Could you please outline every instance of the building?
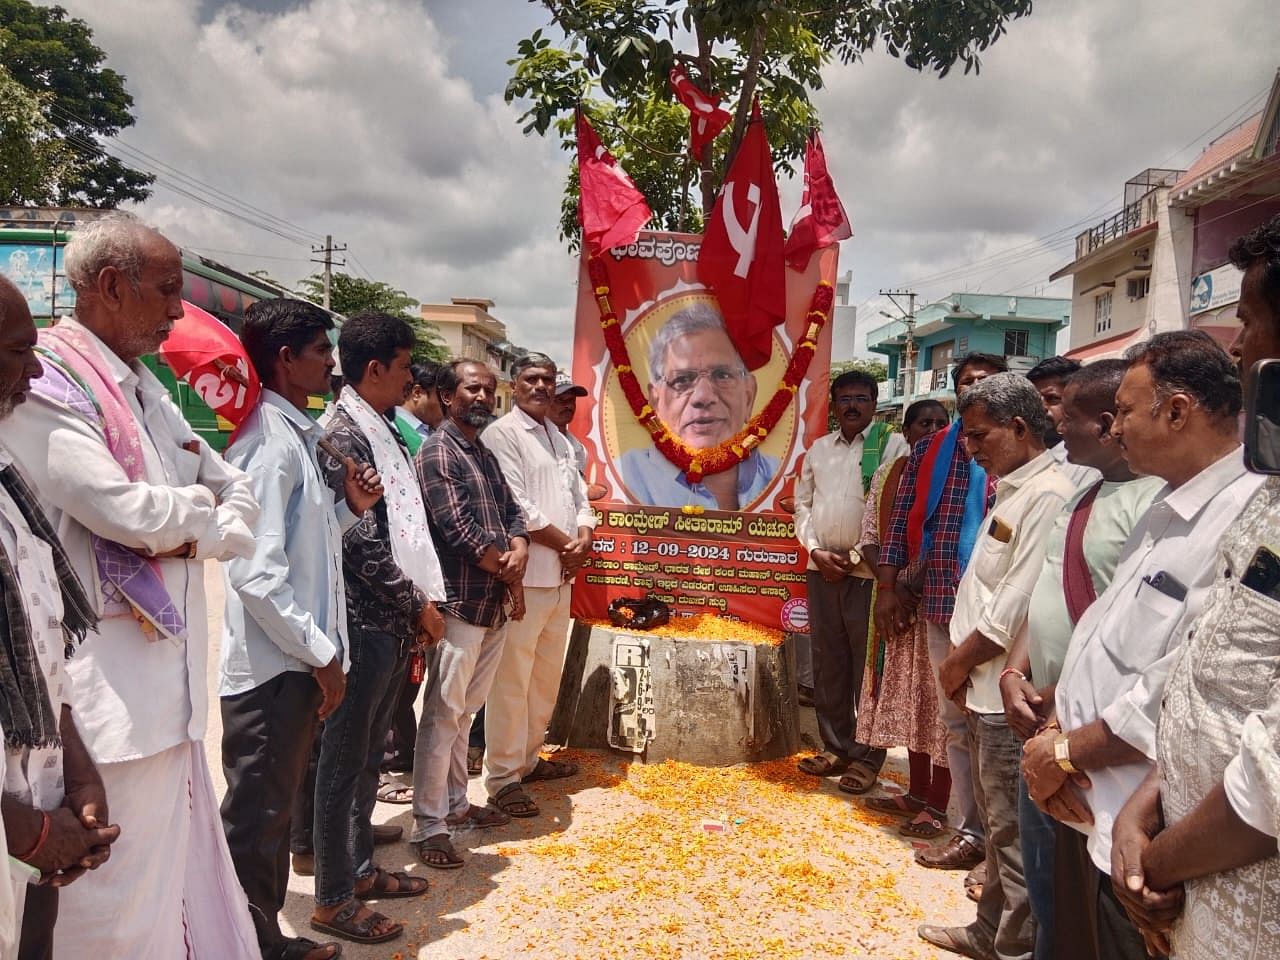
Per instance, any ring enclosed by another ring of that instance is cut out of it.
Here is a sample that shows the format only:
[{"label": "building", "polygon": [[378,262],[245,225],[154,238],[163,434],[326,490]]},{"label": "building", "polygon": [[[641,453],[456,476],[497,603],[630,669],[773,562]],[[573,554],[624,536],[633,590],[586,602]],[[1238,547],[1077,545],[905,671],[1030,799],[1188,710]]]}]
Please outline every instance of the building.
[{"label": "building", "polygon": [[1173,188],[1185,171],[1151,167],[1125,182],[1122,209],[1076,237],[1074,260],[1051,275],[1050,280],[1072,276],[1071,320],[1067,356],[1082,361],[1119,356],[1130,344],[1147,338],[1150,334],[1185,327],[1180,277],[1188,276],[1192,245],[1192,223],[1183,213],[1171,210],[1168,200]]},{"label": "building", "polygon": [[1044,358],[1055,354],[1057,333],[1070,321],[1070,300],[1058,298],[957,293],[917,310],[914,319],[892,320],[867,332],[867,349],[887,356],[889,379],[881,383],[877,412],[892,420],[900,420],[902,411],[914,400],[929,398],[940,399],[950,410],[954,405],[951,377],[955,359],[969,352],[983,352],[1005,356],[1011,370],[1026,371]]},{"label": "building", "polygon": [[1226,258],[1232,241],[1280,213],[1280,74],[1278,70],[1264,109],[1214,141],[1171,189],[1170,207],[1193,218],[1193,239],[1189,276],[1181,283],[1182,306],[1190,327],[1206,330],[1226,346],[1234,338],[1238,323],[1235,316],[1242,275]]},{"label": "building", "polygon": [[852,270],[838,277],[835,286],[835,302],[829,326],[831,333],[831,359],[833,363],[855,359],[860,352],[856,343],[857,321],[857,307],[850,302],[852,283]]},{"label": "building", "polygon": [[489,312],[495,305],[494,301],[482,298],[454,298],[448,304],[422,304],[420,309],[423,320],[435,325],[451,356],[457,359],[477,360],[488,365],[498,379],[498,392],[495,412],[501,414],[512,407],[511,365],[514,360],[528,352],[510,343],[504,323]]}]

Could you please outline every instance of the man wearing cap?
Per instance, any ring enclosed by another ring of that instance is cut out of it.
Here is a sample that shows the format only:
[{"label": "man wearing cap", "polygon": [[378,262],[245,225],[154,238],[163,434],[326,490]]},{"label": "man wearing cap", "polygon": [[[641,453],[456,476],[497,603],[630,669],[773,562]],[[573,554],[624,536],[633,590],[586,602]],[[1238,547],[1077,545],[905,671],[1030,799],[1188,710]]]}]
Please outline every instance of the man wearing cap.
[{"label": "man wearing cap", "polygon": [[556,380],[556,364],[543,354],[530,354],[517,360],[512,368],[515,407],[485,430],[484,444],[495,455],[514,496],[525,515],[531,543],[523,580],[526,615],[511,623],[486,705],[485,788],[503,812],[519,817],[537,816],[538,806],[519,788],[521,783],[565,777],[578,771],[573,763],[542,760],[539,754],[558,691],[569,629],[570,583],[585,561],[593,540],[594,514],[587,501],[585,484],[566,439],[549,417]]},{"label": "man wearing cap", "polygon": [[576,414],[577,398],[589,396],[586,388],[573,382],[567,374],[559,373],[556,378],[554,395],[546,417],[559,429],[568,442],[573,454],[579,473],[585,475],[587,454],[585,447],[567,428]]}]

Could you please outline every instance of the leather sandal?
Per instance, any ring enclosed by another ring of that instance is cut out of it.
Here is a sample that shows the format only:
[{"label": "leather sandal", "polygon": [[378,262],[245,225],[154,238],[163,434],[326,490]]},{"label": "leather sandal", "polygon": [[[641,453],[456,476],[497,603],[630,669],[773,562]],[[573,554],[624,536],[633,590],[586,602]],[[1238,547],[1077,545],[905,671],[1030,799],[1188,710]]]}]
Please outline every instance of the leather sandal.
[{"label": "leather sandal", "polygon": [[878,776],[878,770],[863,762],[853,761],[848,766],[847,772],[841,777],[838,783],[838,788],[844,792],[857,795],[864,794],[877,784]]},{"label": "leather sandal", "polygon": [[985,861],[985,850],[978,847],[962,835],[957,834],[945,845],[917,851],[914,858],[918,864],[928,868],[954,870],[968,870]]},{"label": "leather sandal", "polygon": [[364,920],[356,921],[356,917],[364,906],[360,900],[354,898],[328,921],[319,920],[313,916],[310,920],[310,927],[318,932],[357,943],[368,944],[382,943],[397,938],[403,934],[403,924],[397,922],[393,923],[390,929],[380,934],[371,932],[378,926],[390,919],[375,911],[370,911]]},{"label": "leather sandal", "polygon": [[530,818],[538,816],[540,811],[537,805],[523,789],[519,782],[511,783],[499,790],[497,794],[490,799],[491,803],[504,813],[517,818]]},{"label": "leather sandal", "polygon": [[825,751],[816,755],[802,759],[797,764],[797,768],[804,773],[819,777],[825,777],[844,773],[850,767],[850,761],[838,757],[833,753]]},{"label": "leather sandal", "polygon": [[923,924],[918,927],[918,935],[927,942],[941,949],[977,960],[995,960],[994,951],[975,942],[968,928],[961,926],[950,927],[930,924]]}]

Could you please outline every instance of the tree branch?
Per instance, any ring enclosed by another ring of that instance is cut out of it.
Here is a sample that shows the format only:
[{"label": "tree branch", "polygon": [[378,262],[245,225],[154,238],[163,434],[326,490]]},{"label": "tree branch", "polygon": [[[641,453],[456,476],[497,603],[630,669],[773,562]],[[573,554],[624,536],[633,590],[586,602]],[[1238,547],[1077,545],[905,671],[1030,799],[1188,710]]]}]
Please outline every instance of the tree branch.
[{"label": "tree branch", "polygon": [[725,159],[725,172],[731,167],[744,136],[759,75],[760,66],[764,51],[767,28],[766,17],[762,15],[753,27],[751,43],[747,64],[743,72],[743,82],[735,115],[730,143]]}]

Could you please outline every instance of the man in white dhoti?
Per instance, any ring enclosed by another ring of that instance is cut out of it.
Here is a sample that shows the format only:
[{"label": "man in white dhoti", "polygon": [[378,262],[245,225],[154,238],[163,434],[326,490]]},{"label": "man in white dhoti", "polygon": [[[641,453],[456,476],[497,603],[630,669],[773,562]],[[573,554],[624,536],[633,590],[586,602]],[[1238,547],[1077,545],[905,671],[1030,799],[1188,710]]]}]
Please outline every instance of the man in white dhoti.
[{"label": "man in white dhoti", "polygon": [[157,350],[182,314],[182,266],[179,252],[166,238],[131,218],[115,216],[79,228],[66,249],[65,272],[77,295],[76,315],[39,334],[44,373],[6,427],[5,441],[41,499],[102,620],[99,628],[69,664],[75,713],[85,744],[99,768],[121,836],[96,883],[77,883],[62,894],[55,957],[97,956],[135,960],[257,960],[259,953],[246,903],[228,853],[202,743],[207,715],[207,620],[201,560],[248,556],[253,546],[249,527],[259,511],[244,473],[228,465],[191,431],[163,385],[138,359]]},{"label": "man in white dhoti", "polygon": [[[120,828],[107,825],[108,807],[103,785],[78,733],[69,701],[71,691],[65,665],[98,620],[48,520],[0,443],[0,724],[5,742],[0,754],[4,840],[0,841],[5,877],[0,879],[0,960],[42,960],[51,956],[60,889],[106,861]],[[12,283],[0,276],[0,421],[8,418],[42,369],[35,356],[36,329],[24,297]]]}]

